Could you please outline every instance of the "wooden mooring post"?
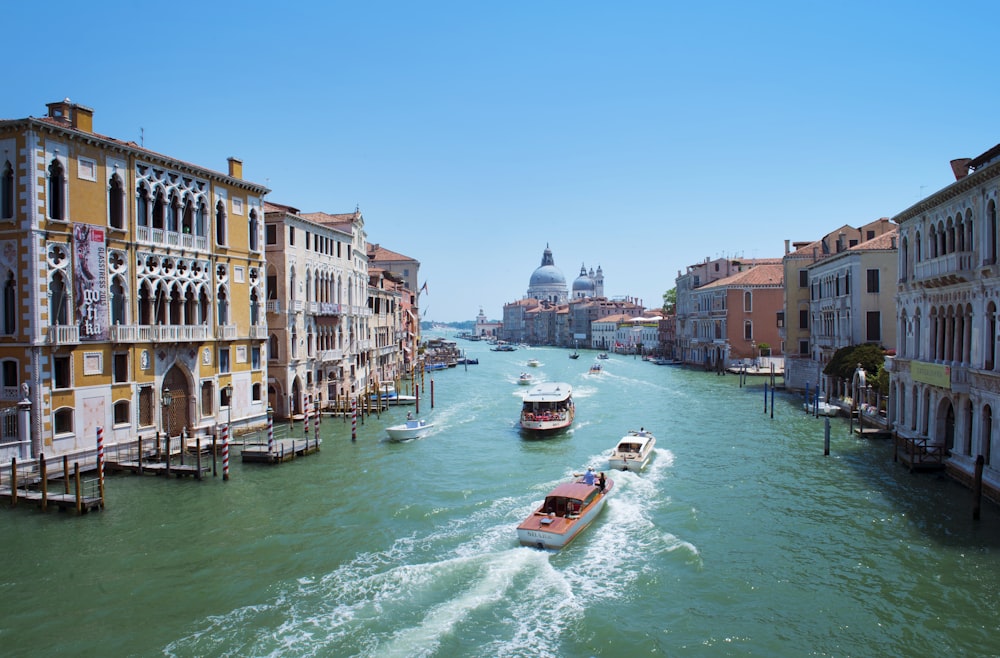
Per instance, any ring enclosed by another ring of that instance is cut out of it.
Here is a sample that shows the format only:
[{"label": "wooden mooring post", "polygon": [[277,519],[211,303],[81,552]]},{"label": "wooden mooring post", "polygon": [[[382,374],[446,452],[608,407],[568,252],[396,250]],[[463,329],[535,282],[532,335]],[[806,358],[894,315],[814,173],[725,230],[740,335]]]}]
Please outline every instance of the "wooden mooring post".
[{"label": "wooden mooring post", "polygon": [[981,512],[982,482],[984,466],[984,456],[980,454],[976,457],[974,478],[973,485],[973,520],[980,520]]}]

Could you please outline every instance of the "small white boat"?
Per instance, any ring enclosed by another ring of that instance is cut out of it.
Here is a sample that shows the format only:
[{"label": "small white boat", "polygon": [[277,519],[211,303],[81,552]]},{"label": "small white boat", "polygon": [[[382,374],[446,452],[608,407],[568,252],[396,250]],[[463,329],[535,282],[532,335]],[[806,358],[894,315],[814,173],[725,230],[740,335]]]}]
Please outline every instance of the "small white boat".
[{"label": "small white boat", "polygon": [[540,362],[536,359],[530,359],[526,364],[530,367],[538,367],[540,366]]},{"label": "small white boat", "polygon": [[615,482],[605,478],[603,489],[598,483],[588,484],[581,478],[570,482],[562,483],[549,492],[542,504],[529,515],[517,528],[518,541],[521,545],[544,549],[562,549],[588,527],[603,507],[607,496],[611,493]]},{"label": "small white boat", "polygon": [[655,437],[649,432],[642,429],[638,431],[631,430],[621,438],[609,456],[609,468],[623,470],[640,470],[646,466],[652,455],[655,444]]},{"label": "small white boat", "polygon": [[605,352],[603,352],[598,354],[597,358],[603,360],[605,360],[609,358],[608,354]]},{"label": "small white boat", "polygon": [[602,371],[602,367],[600,363],[595,362],[590,368],[589,371],[590,374],[600,374]]},{"label": "small white boat", "polygon": [[398,425],[387,427],[386,431],[391,440],[396,441],[403,441],[421,438],[427,434],[433,428],[433,424],[421,419],[407,419],[405,423]]},{"label": "small white boat", "polygon": [[383,382],[380,386],[380,393],[371,395],[373,402],[376,398],[380,398],[386,405],[415,405],[417,400],[416,396],[400,394],[396,393],[395,385],[391,382]]},{"label": "small white boat", "polygon": [[807,413],[825,416],[835,417],[839,415],[841,411],[839,406],[829,403],[825,399],[821,399],[817,402],[815,401],[803,403],[803,408]]},{"label": "small white boat", "polygon": [[534,380],[530,374],[522,372],[518,379],[518,384],[527,386],[532,384]]}]

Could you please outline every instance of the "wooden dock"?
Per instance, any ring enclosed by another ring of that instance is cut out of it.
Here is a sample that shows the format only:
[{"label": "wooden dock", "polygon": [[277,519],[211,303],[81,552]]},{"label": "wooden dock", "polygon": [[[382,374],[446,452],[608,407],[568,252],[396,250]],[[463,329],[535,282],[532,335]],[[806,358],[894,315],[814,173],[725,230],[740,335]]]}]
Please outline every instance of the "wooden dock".
[{"label": "wooden dock", "polygon": [[298,439],[284,438],[275,440],[271,450],[266,442],[244,443],[241,453],[242,461],[246,463],[258,463],[277,464],[320,451],[322,439]]},{"label": "wooden dock", "polygon": [[178,440],[167,437],[162,441],[158,435],[147,439],[140,437],[133,443],[116,446],[109,451],[105,463],[105,472],[116,473],[127,472],[140,475],[160,475],[181,477],[190,476],[199,481],[205,473],[213,472],[217,447],[213,442],[204,441],[199,437],[194,439],[182,438]]},{"label": "wooden dock", "polygon": [[103,483],[99,476],[88,479],[81,478],[81,464],[75,461],[71,471],[68,456],[60,460],[62,464],[61,474],[57,475],[49,471],[49,466],[43,454],[37,461],[29,461],[19,464],[15,458],[11,460],[0,488],[0,500],[7,502],[12,508],[22,504],[37,505],[43,511],[47,511],[50,506],[54,506],[61,511],[74,509],[79,515],[94,510],[99,510],[104,508]]},{"label": "wooden dock", "polygon": [[894,445],[894,460],[899,461],[906,465],[911,472],[918,471],[932,471],[945,469],[944,459],[946,455],[946,451],[943,445],[932,444],[925,438],[910,438],[897,436]]}]

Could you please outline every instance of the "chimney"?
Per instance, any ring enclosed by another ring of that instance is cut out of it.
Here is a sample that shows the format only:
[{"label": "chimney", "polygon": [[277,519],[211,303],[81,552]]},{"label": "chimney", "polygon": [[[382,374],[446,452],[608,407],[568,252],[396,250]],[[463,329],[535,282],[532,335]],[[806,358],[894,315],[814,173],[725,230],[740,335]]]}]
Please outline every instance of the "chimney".
[{"label": "chimney", "polygon": [[790,252],[790,241],[791,240],[787,239],[784,242],[784,251],[787,256]]},{"label": "chimney", "polygon": [[960,158],[949,161],[956,180],[957,181],[961,180],[967,176],[969,167],[968,166],[971,161],[971,158]]},{"label": "chimney", "polygon": [[896,245],[896,236],[894,235],[890,237],[890,248],[894,250],[897,248]]},{"label": "chimney", "polygon": [[56,119],[70,127],[88,133],[93,133],[93,109],[72,103],[69,98],[65,98],[61,101],[55,102],[47,104],[49,118]]},{"label": "chimney", "polygon": [[234,157],[228,157],[228,165],[229,176],[233,178],[242,179],[243,175],[243,161]]}]

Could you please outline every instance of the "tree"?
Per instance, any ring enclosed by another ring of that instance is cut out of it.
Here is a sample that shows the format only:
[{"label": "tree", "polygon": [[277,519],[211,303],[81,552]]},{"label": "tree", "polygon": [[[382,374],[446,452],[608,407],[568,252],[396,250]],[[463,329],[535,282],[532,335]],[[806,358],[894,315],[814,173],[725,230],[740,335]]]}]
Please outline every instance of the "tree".
[{"label": "tree", "polygon": [[662,308],[665,314],[672,314],[675,312],[676,304],[676,288],[673,288],[663,293],[663,304]]},{"label": "tree", "polygon": [[[874,384],[878,383],[881,388],[882,377],[880,377],[884,362],[885,350],[876,344],[865,344],[846,347],[837,350],[824,369],[824,374],[843,380],[851,381],[859,363],[866,372],[868,381]],[[886,376],[885,381],[887,390],[888,384]]]}]

